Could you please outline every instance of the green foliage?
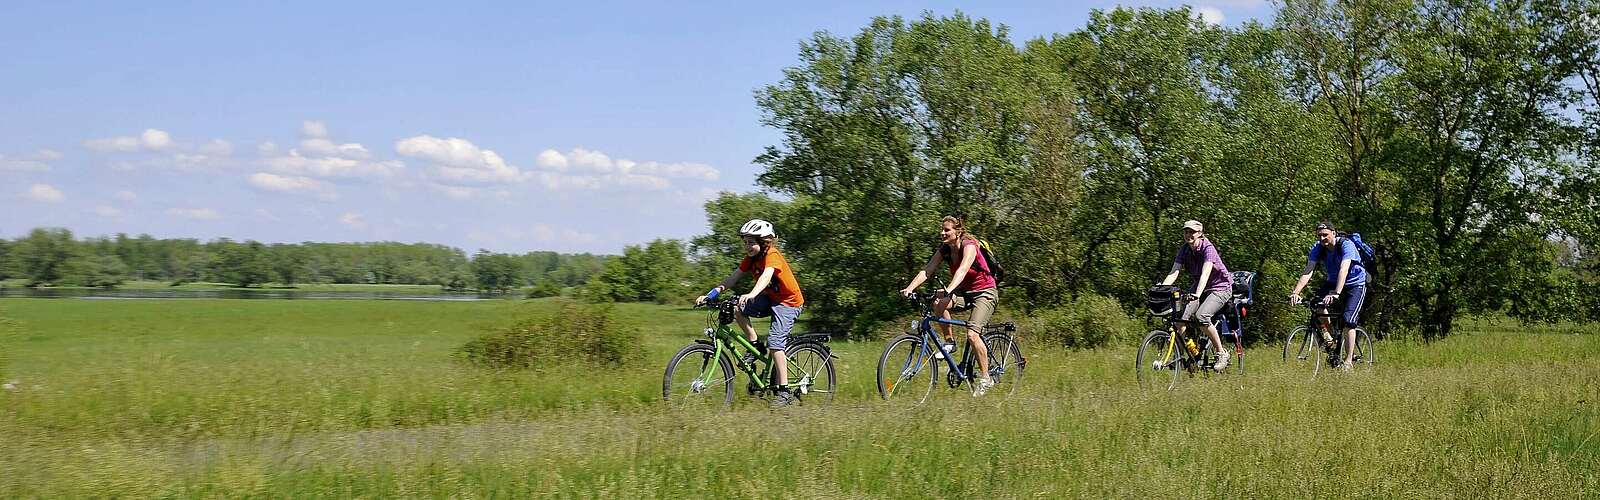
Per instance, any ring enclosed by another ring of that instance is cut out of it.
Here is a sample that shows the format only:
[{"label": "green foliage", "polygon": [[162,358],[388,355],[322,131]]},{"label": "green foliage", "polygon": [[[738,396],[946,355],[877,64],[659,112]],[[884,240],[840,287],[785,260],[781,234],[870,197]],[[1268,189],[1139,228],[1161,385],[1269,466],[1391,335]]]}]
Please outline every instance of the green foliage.
[{"label": "green foliage", "polygon": [[687,260],[685,244],[677,240],[657,239],[644,246],[631,245],[624,248],[623,255],[607,262],[604,271],[587,285],[584,295],[592,301],[646,301],[659,303],[686,302],[693,297],[695,270]]},{"label": "green foliage", "polygon": [[79,255],[77,251],[76,244],[69,230],[57,228],[51,229],[40,228],[32,230],[28,236],[17,241],[14,250],[17,255],[16,260],[21,267],[31,286],[55,284],[64,278],[67,270],[68,263]]},{"label": "green foliage", "polygon": [[470,266],[477,288],[481,290],[503,292],[509,289],[521,286],[520,267],[514,258],[510,255],[493,253],[486,250],[480,250],[475,256]]},{"label": "green foliage", "polygon": [[[1418,330],[1429,339],[1447,336],[1457,314],[1502,311],[1529,322],[1589,318],[1573,305],[1581,290],[1600,287],[1581,262],[1591,262],[1600,232],[1600,180],[1600,55],[1595,2],[1297,1],[1282,4],[1275,25],[1207,26],[1186,9],[1117,9],[1095,12],[1081,29],[1014,47],[1003,28],[965,17],[877,18],[848,40],[820,32],[800,47],[797,64],[756,96],[764,121],[784,137],[761,156],[761,186],[791,199],[779,211],[786,219],[789,255],[808,273],[808,310],[818,320],[865,332],[897,313],[892,292],[925,262],[940,214],[966,213],[969,227],[996,244],[1022,292],[1005,296],[1036,308],[1063,305],[1085,294],[1110,296],[1132,309],[1148,285],[1167,273],[1186,218],[1202,220],[1231,270],[1259,270],[1272,293],[1262,293],[1255,320],[1274,327],[1293,323],[1299,314],[1278,305],[1304,265],[1313,222],[1324,218],[1367,237],[1379,250],[1368,301],[1376,330]],[[737,212],[707,207],[713,220]]]},{"label": "green foliage", "polygon": [[1074,349],[1109,347],[1116,349],[1124,349],[1136,342],[1145,330],[1142,323],[1129,317],[1117,300],[1106,296],[1085,294],[1054,308],[1030,311],[1018,328],[1035,344],[1056,345]]},{"label": "green foliage", "polygon": [[458,352],[466,361],[480,366],[499,369],[560,368],[576,363],[586,363],[594,366],[613,367],[625,364],[640,357],[639,330],[618,323],[612,316],[611,306],[606,304],[585,304],[563,300],[559,308],[553,311],[546,309],[526,311],[508,325],[496,329],[465,344]]},{"label": "green foliage", "polygon": [[550,297],[553,297],[562,295],[563,289],[562,285],[556,281],[552,280],[545,280],[534,283],[526,292],[526,298],[530,299]]}]

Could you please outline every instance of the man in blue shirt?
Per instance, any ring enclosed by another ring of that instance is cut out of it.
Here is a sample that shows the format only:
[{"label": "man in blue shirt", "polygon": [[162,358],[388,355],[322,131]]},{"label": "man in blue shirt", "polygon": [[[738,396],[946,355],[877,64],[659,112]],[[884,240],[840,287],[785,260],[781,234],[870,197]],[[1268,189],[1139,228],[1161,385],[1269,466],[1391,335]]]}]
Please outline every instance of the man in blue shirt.
[{"label": "man in blue shirt", "polygon": [[1359,251],[1353,242],[1341,237],[1327,221],[1316,224],[1315,229],[1318,241],[1308,253],[1308,261],[1290,296],[1290,304],[1298,304],[1301,300],[1300,292],[1307,284],[1316,266],[1320,263],[1327,278],[1319,290],[1320,303],[1325,308],[1339,302],[1343,302],[1344,340],[1344,358],[1340,368],[1349,370],[1353,361],[1355,337],[1354,330],[1359,325],[1359,314],[1366,292],[1367,273],[1362,265]]}]

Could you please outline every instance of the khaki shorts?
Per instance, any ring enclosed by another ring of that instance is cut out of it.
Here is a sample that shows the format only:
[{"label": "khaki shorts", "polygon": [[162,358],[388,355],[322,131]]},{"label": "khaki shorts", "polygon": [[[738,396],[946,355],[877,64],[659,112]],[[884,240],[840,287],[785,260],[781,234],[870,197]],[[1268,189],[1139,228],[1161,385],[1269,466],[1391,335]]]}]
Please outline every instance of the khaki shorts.
[{"label": "khaki shorts", "polygon": [[951,299],[951,303],[947,310],[953,312],[971,311],[970,318],[967,322],[970,328],[980,332],[991,318],[995,310],[999,295],[997,287],[984,290],[954,294]]}]

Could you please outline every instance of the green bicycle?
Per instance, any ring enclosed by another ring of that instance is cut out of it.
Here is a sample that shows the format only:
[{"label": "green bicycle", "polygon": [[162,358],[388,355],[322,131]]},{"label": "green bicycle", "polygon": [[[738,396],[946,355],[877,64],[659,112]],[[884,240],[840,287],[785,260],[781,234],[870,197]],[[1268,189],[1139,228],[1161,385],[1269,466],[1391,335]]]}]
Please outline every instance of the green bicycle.
[{"label": "green bicycle", "polygon": [[[752,396],[765,397],[776,393],[775,372],[764,341],[751,342],[732,328],[736,301],[729,299],[718,301],[707,301],[704,305],[710,312],[704,333],[706,338],[697,339],[677,352],[666,366],[661,395],[675,407],[727,406],[732,403],[735,391],[736,368],[745,374],[749,381],[745,390]],[[791,335],[785,353],[788,360],[789,388],[802,402],[831,401],[836,389],[835,369],[826,334]]]}]

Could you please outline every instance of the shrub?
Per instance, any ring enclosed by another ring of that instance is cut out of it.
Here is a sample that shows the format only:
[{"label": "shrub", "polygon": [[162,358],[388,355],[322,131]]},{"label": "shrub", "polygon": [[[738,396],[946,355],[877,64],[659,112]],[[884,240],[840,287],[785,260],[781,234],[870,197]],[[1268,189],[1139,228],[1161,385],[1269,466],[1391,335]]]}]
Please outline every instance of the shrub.
[{"label": "shrub", "polygon": [[471,364],[498,369],[525,369],[574,362],[606,366],[621,366],[641,356],[638,330],[618,324],[611,315],[611,306],[606,304],[584,304],[563,300],[555,310],[544,310],[519,317],[509,324],[470,341],[459,349],[458,354]]},{"label": "shrub", "polygon": [[1144,332],[1140,323],[1126,314],[1115,299],[1103,295],[1085,294],[1059,307],[1033,311],[1026,320],[1018,323],[1024,334],[1047,343],[1052,343],[1070,348],[1095,348],[1135,338]]}]

